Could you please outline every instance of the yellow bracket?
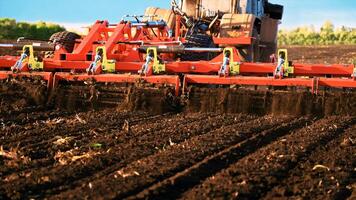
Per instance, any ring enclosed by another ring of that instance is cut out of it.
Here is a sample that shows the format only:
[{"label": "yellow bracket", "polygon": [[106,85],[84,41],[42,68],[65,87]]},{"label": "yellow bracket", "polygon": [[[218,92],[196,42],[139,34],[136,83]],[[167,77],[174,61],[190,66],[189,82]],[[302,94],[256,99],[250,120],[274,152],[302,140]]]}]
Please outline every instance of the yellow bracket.
[{"label": "yellow bracket", "polygon": [[147,49],[147,55],[148,57],[150,53],[153,52],[153,66],[152,64],[153,72],[154,74],[158,74],[162,72],[165,72],[166,68],[165,69],[165,64],[161,64],[158,58],[158,56],[157,49],[153,47],[151,47]]},{"label": "yellow bracket", "polygon": [[290,73],[291,74],[294,74],[294,67],[289,65],[288,54],[288,53],[287,49],[281,49],[279,50],[278,51],[278,58],[279,60],[279,55],[282,53],[286,54],[285,55],[285,60],[283,68],[284,68],[284,76],[288,77]]},{"label": "yellow bracket", "polygon": [[223,52],[224,57],[225,56],[227,51],[228,52],[230,53],[230,63],[229,61],[230,65],[229,67],[230,71],[230,74],[234,75],[238,75],[240,72],[240,63],[238,62],[234,62],[234,59],[233,48],[225,48]]},{"label": "yellow bracket", "polygon": [[33,46],[31,45],[25,45],[23,48],[23,53],[25,53],[28,49],[28,61],[27,61],[29,66],[31,69],[36,71],[43,70],[43,66],[44,66],[43,62],[39,62],[34,56]]},{"label": "yellow bracket", "polygon": [[102,71],[108,73],[113,73],[117,70],[115,69],[116,67],[115,60],[108,60],[107,57],[107,52],[105,47],[101,46],[102,47],[97,47],[96,50],[96,54],[98,54],[101,49],[102,53],[102,62],[101,60]]}]

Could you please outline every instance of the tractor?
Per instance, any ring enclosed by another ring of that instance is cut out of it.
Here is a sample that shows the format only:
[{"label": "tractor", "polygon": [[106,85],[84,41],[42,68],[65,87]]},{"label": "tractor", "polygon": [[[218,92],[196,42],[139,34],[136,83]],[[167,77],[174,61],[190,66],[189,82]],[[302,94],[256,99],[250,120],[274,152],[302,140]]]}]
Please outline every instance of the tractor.
[{"label": "tractor", "polygon": [[[182,0],[178,3],[174,0],[172,0],[172,10],[167,10],[155,8],[148,8],[144,14],[148,16],[157,16],[156,19],[163,19],[173,31],[176,24],[173,16],[182,16],[180,23],[181,35],[185,40],[185,46],[190,47],[201,47],[205,48],[235,46],[239,51],[241,60],[247,62],[269,62],[272,55],[276,54],[278,26],[283,15],[283,6],[270,3],[266,0]],[[217,54],[207,53],[200,53],[199,55],[183,54],[181,60],[209,60]]]}]

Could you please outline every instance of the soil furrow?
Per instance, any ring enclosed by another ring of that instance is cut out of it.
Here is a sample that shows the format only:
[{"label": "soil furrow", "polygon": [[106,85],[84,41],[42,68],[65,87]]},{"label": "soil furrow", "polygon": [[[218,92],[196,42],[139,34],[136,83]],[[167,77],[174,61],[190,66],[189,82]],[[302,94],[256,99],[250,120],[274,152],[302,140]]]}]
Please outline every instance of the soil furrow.
[{"label": "soil furrow", "polygon": [[[82,147],[83,145],[94,141],[92,140],[106,138],[112,135],[107,133],[112,133],[116,132],[121,131],[123,126],[125,122],[129,122],[130,126],[134,126],[138,124],[142,124],[147,125],[153,124],[157,121],[161,121],[164,118],[170,118],[174,116],[162,116],[164,115],[158,116],[140,118],[138,120],[136,115],[129,116],[132,114],[120,117],[118,121],[114,121],[108,125],[102,125],[102,127],[97,127],[91,128],[88,132],[88,130],[81,131],[67,134],[66,137],[71,137],[75,142],[75,146],[64,148],[58,149],[62,151],[68,150],[75,147]],[[27,156],[31,156],[25,153],[27,152],[32,152],[37,153],[42,151],[40,150],[49,151],[55,151],[55,149],[50,149],[56,141],[61,138],[58,134],[57,136],[48,140],[44,140],[37,143],[31,144],[21,147],[24,151],[23,151]]]},{"label": "soil furrow", "polygon": [[55,110],[56,111],[52,111],[44,112],[40,114],[36,113],[36,117],[30,117],[30,120],[26,119],[31,115],[28,115],[18,116],[24,118],[20,123],[18,122],[11,121],[7,122],[5,122],[0,119],[1,129],[0,141],[5,141],[9,139],[7,138],[13,137],[18,133],[33,130],[41,126],[44,126],[49,123],[55,121],[59,120],[68,119],[74,114],[72,113],[59,111]]},{"label": "soil furrow", "polygon": [[[70,185],[73,181],[92,176],[94,174],[104,169],[110,171],[110,166],[114,165],[113,170],[120,168],[129,163],[152,154],[163,148],[170,142],[168,141],[180,142],[193,136],[199,134],[203,134],[219,125],[210,124],[212,119],[206,118],[208,119],[200,118],[202,119],[198,122],[186,125],[187,124],[178,125],[174,124],[159,132],[154,131],[137,138],[133,138],[129,141],[116,145],[115,147],[105,151],[103,149],[99,151],[102,154],[95,156],[83,165],[83,163],[73,164],[69,167],[61,166],[53,168],[33,171],[29,177],[24,177],[8,183],[4,185],[1,188],[5,189],[4,193],[10,196],[19,197],[25,197],[32,194],[41,195],[44,190],[66,185]],[[5,191],[11,184],[11,188],[16,188],[15,190]],[[49,178],[49,181],[43,181],[43,177]],[[200,132],[204,127],[205,125],[205,130]]]},{"label": "soil furrow", "polygon": [[[0,119],[4,121],[11,121],[15,119],[16,120],[20,118],[18,116],[22,114],[35,113],[40,112],[47,111],[49,110],[45,107],[41,106],[31,106],[29,107],[21,108],[21,110],[13,111],[8,111],[0,112]],[[0,95],[0,99],[3,98],[1,94]]]},{"label": "soil furrow", "polygon": [[[68,135],[64,138],[57,136],[51,139],[47,140],[31,145],[32,144],[22,147],[20,150],[22,154],[32,159],[28,165],[22,166],[19,168],[15,168],[12,166],[5,166],[0,169],[0,173],[4,176],[8,175],[10,173],[18,173],[19,171],[32,169],[33,168],[38,168],[45,167],[49,165],[54,164],[55,160],[54,159],[55,153],[59,151],[63,152],[68,151],[71,149],[76,148],[80,151],[87,151],[91,144],[94,144],[105,139],[110,141],[111,135],[121,131],[122,127],[119,126],[124,122],[120,122],[113,126],[92,129],[89,131],[76,133],[77,136],[72,135]],[[171,119],[176,115],[159,115],[161,116],[146,117],[139,120],[135,119],[130,122],[134,130],[136,125],[143,123],[148,127],[154,125],[158,122],[162,121],[162,118]],[[106,148],[110,148],[110,144],[106,144]],[[106,134],[108,130],[113,134]],[[130,120],[129,116],[126,120]],[[41,160],[37,162],[38,158]]]},{"label": "soil furrow", "polygon": [[48,120],[61,117],[67,116],[73,113],[56,110],[46,110],[44,109],[39,111],[26,113],[26,112],[19,114],[12,114],[8,117],[4,118],[1,118],[0,121],[2,121],[4,125],[24,125],[36,122],[37,121],[44,120]]},{"label": "soil furrow", "polygon": [[[130,134],[122,130],[122,123],[108,127],[90,129],[92,130],[90,131],[75,133],[76,139],[73,134],[68,135],[64,138],[63,143],[57,144],[56,142],[61,139],[57,136],[52,139],[54,143],[48,141],[42,144],[49,145],[49,147],[41,146],[36,145],[37,149],[30,149],[23,146],[23,155],[30,157],[34,161],[43,157],[46,157],[50,159],[45,160],[44,164],[48,164],[48,160],[52,161],[51,165],[54,164],[54,156],[59,151],[64,152],[73,149],[77,152],[87,152],[91,150],[91,144],[105,144],[105,148],[109,149],[119,143],[149,132],[150,131],[158,131],[167,127],[167,122],[172,122],[178,125],[181,124],[193,122],[202,118],[201,115],[195,115],[187,116],[181,115],[177,117],[177,115],[160,115],[162,116],[145,117],[140,120],[135,119],[130,121]],[[5,166],[0,169],[0,174],[7,175],[10,173],[16,173],[22,170],[28,170],[34,168],[46,167],[48,165],[42,165],[42,162],[31,162],[19,168],[15,168],[12,166]],[[143,123],[148,120],[147,124]],[[128,117],[126,121],[130,120]],[[143,130],[142,127],[146,127]]]},{"label": "soil furrow", "polygon": [[[310,120],[303,118],[293,120],[290,118],[271,121],[267,126],[260,122],[260,130],[252,129],[244,131],[239,131],[239,136],[240,134],[244,137],[236,137],[234,141],[228,145],[218,144],[222,146],[223,150],[208,157],[187,169],[178,173],[175,175],[144,190],[138,194],[129,197],[128,199],[175,199],[179,197],[181,193],[200,183],[203,180],[221,170],[245,156],[253,152],[257,149],[288,133],[291,130],[299,128],[305,125]],[[226,137],[222,137],[220,141],[228,141]],[[228,131],[224,136],[229,133]]]},{"label": "soil furrow", "polygon": [[145,113],[118,113],[108,114],[107,110],[102,112],[93,112],[83,113],[73,116],[68,119],[57,119],[60,121],[50,121],[44,126],[38,127],[38,129],[14,133],[10,136],[5,136],[4,140],[0,142],[6,145],[3,146],[6,147],[10,144],[14,144],[20,147],[44,141],[53,138],[53,133],[55,133],[55,136],[68,136],[72,136],[77,133],[81,133],[93,128],[105,126],[115,126],[119,123],[123,123],[125,119],[130,118],[134,118],[136,119],[149,116],[149,114]]},{"label": "soil furrow", "polygon": [[[147,154],[147,157],[157,152],[159,152],[169,147],[173,143],[181,142],[197,135],[203,135],[209,132],[209,131],[217,129],[223,126],[232,124],[235,120],[239,122],[247,120],[251,120],[257,117],[252,116],[238,115],[217,116],[212,117],[205,117],[200,120],[201,121],[191,122],[192,124],[183,123],[180,129],[173,129],[167,132],[167,138],[163,140],[156,137],[156,140],[158,140],[157,146],[155,148],[156,150],[152,152],[151,151],[152,148],[146,150],[142,150],[142,148],[147,148],[146,145],[150,145],[146,140],[148,139],[144,138],[142,142],[139,136],[134,136],[133,140],[135,143],[143,143],[145,146],[139,145],[135,145],[129,148],[135,148],[131,151],[133,152],[138,150],[146,152],[151,152]],[[117,163],[119,164],[109,167],[103,171],[96,173],[94,177],[90,177],[83,180],[81,180],[67,188],[79,187],[85,183],[107,176],[112,173],[125,166],[121,163]],[[179,131],[181,135],[174,135],[176,131]],[[170,120],[169,124],[177,124]],[[132,163],[133,162],[138,159],[132,159]],[[165,130],[161,130],[162,132],[167,131]],[[128,162],[123,164],[130,164]],[[126,143],[130,143],[128,140]],[[140,158],[145,157],[144,155]],[[207,114],[202,114],[205,116]],[[161,141],[161,144],[158,142]],[[63,187],[60,189],[63,190]]]},{"label": "soil furrow", "polygon": [[[72,198],[81,198],[78,196],[72,196],[79,193],[86,193],[88,198],[97,198],[102,197],[110,199],[115,198],[119,198],[120,199],[133,193],[138,192],[143,189],[160,180],[167,178],[201,160],[219,150],[236,142],[236,140],[242,140],[249,136],[251,130],[257,122],[260,124],[260,129],[268,128],[280,122],[277,120],[274,121],[268,117],[265,118],[241,123],[237,122],[229,126],[224,126],[221,128],[210,132],[206,134],[194,137],[182,143],[176,144],[172,143],[168,148],[153,155],[135,162],[122,169],[118,170],[111,174],[100,180],[95,180],[91,183],[96,189],[92,190],[85,184],[75,190],[61,194],[56,197],[61,199]],[[132,174],[134,172],[138,173],[139,175]]]},{"label": "soil furrow", "polygon": [[289,174],[287,178],[274,187],[263,199],[273,199],[277,198],[282,199],[321,199],[347,199],[352,193],[352,184],[356,182],[355,170],[356,168],[356,150],[355,146],[356,138],[356,126],[353,126],[343,134],[335,138],[325,146],[320,146],[304,161],[299,163],[297,167]]},{"label": "soil furrow", "polygon": [[269,190],[280,183],[300,161],[307,158],[316,148],[324,145],[342,132],[347,128],[356,122],[356,118],[344,117],[331,117],[317,121],[311,125],[286,136],[282,139],[271,144],[240,160],[226,169],[212,176],[201,184],[193,188],[181,196],[185,199],[209,199],[222,198],[257,199],[263,197]]}]

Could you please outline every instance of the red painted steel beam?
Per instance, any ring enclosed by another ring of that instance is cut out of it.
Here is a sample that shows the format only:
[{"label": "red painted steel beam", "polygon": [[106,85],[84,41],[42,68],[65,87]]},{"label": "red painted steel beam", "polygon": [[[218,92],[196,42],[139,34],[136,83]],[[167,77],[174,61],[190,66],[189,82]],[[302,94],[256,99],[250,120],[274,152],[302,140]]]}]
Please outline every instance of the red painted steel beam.
[{"label": "red painted steel beam", "polygon": [[[328,75],[338,77],[351,77],[355,66],[351,64],[347,65],[322,65],[300,64],[294,64],[294,76],[324,76]],[[185,61],[183,62],[176,61],[172,62],[166,62],[166,69],[168,73],[183,73],[206,74],[217,74],[221,66],[222,62],[203,61]],[[44,59],[44,65],[45,71],[66,70],[85,70],[90,65],[91,61],[62,61],[50,59]],[[253,74],[260,75],[265,75],[272,74],[276,67],[274,63],[241,63],[240,68],[240,75],[249,75]],[[129,71],[133,72],[140,70],[144,62],[122,62],[118,61],[116,64],[116,70],[124,72]],[[8,68],[14,65],[19,57],[3,56],[0,59],[0,68]]]},{"label": "red painted steel beam", "polygon": [[177,42],[180,38],[181,32],[181,18],[183,18],[179,15],[175,15],[176,19],[175,24],[175,39]]},{"label": "red painted steel beam", "polygon": [[254,38],[250,37],[245,37],[229,38],[220,38],[214,37],[213,40],[215,44],[223,44],[231,46],[240,45],[251,45]]},{"label": "red painted steel beam", "polygon": [[12,56],[0,56],[0,69],[3,68],[8,68],[14,66],[17,61],[20,57]]},{"label": "red painted steel beam", "polygon": [[[327,75],[338,76],[351,77],[352,72],[353,74],[354,65],[320,65],[298,64],[294,66],[294,76],[323,76]],[[170,62],[166,63],[166,67],[167,71],[177,73],[200,73],[204,74],[209,73],[213,73],[217,74],[221,66],[222,62],[199,61],[197,62]],[[240,75],[249,74],[273,74],[277,65],[273,63],[241,63],[240,68]]]},{"label": "red painted steel beam", "polygon": [[[296,63],[294,66],[294,76],[324,76],[328,75],[338,77],[351,77],[355,66],[351,64],[347,65],[336,65],[314,64],[302,64]],[[210,61],[197,61],[199,62],[187,61],[182,62],[176,61],[170,61],[166,62],[166,68],[168,73],[183,73],[206,74],[217,74],[223,61],[221,54],[219,56]],[[69,60],[63,61],[51,59],[44,59],[44,63],[45,71],[66,70],[85,70],[90,65],[90,61],[79,61]],[[276,67],[276,63],[241,63],[240,68],[240,75],[265,75],[272,74]],[[135,61],[140,59],[136,55],[121,53],[116,64],[116,71],[131,71],[133,72],[139,70],[144,63]],[[14,65],[18,58],[19,57],[4,56],[0,56],[0,68],[8,68]],[[115,43],[116,36],[109,40]],[[125,59],[125,62],[121,61]],[[118,34],[119,39],[120,34]],[[121,31],[115,30],[119,32]]]},{"label": "red painted steel beam", "polygon": [[81,42],[73,51],[73,53],[69,53],[65,55],[67,55],[67,60],[84,60],[86,59],[86,55],[89,51],[93,50],[93,43],[99,38],[102,31],[103,30],[108,26],[108,22],[107,21],[101,22],[103,21],[98,21],[91,27],[90,31],[87,36],[85,36]]},{"label": "red painted steel beam", "polygon": [[112,54],[112,50],[113,50],[115,46],[118,41],[123,41],[125,37],[124,36],[124,30],[127,25],[125,24],[118,24],[115,29],[113,33],[109,38],[105,45],[105,47],[108,53],[108,57],[111,58]]},{"label": "red painted steel beam", "polygon": [[356,80],[349,78],[294,78],[276,79],[272,77],[262,77],[244,76],[228,77],[224,77],[204,75],[185,75],[184,80],[183,86],[185,90],[188,84],[202,84],[225,85],[248,85],[255,86],[253,85],[260,86],[288,86],[307,87],[311,88],[314,93],[320,87],[318,86],[323,86],[333,88],[356,88]]},{"label": "red painted steel beam", "polygon": [[247,85],[270,86],[299,86],[310,87],[312,88],[314,84],[314,79],[306,78],[296,78],[280,79],[276,79],[272,77],[250,77],[246,76],[228,77],[224,77],[204,75],[186,75],[185,78],[185,82],[187,83],[200,84],[206,84],[229,85]]},{"label": "red painted steel beam", "polygon": [[[353,65],[305,65],[299,64],[295,66],[295,76],[324,76],[329,75],[339,77],[351,77],[354,67]],[[208,74],[216,74],[219,70],[222,63],[218,62],[201,61],[195,62],[175,62],[166,62],[166,69],[168,73],[185,73]],[[44,67],[46,71],[63,70],[84,70],[90,65],[91,61],[59,61],[51,59],[44,59]],[[272,74],[275,69],[275,64],[269,63],[241,63],[240,68],[240,75],[248,75],[252,74],[265,75]],[[116,62],[116,70],[125,72],[126,71],[136,71],[140,69],[144,63],[142,62]],[[8,68],[14,65],[18,58],[16,57],[0,57],[0,68]]]},{"label": "red painted steel beam", "polygon": [[338,64],[329,65],[325,64],[303,64],[295,63],[297,64],[293,64],[294,66],[296,76],[297,75],[308,75],[312,76],[314,75],[316,76],[321,75],[325,75],[344,76],[350,77],[353,72],[355,66],[351,64],[346,65]]},{"label": "red painted steel beam", "polygon": [[98,75],[78,74],[74,74],[59,72],[60,73],[55,73],[53,87],[55,88],[57,85],[59,81],[80,81],[93,80],[97,82],[106,83],[136,83],[141,80],[142,80],[148,83],[157,84],[170,85],[175,87],[175,95],[177,96],[179,95],[180,87],[180,81],[179,76],[173,75],[161,75],[149,76],[145,76],[126,74],[102,74]]},{"label": "red painted steel beam", "polygon": [[351,79],[335,78],[318,78],[318,86],[322,86],[336,88],[356,88],[356,80],[349,78]]}]

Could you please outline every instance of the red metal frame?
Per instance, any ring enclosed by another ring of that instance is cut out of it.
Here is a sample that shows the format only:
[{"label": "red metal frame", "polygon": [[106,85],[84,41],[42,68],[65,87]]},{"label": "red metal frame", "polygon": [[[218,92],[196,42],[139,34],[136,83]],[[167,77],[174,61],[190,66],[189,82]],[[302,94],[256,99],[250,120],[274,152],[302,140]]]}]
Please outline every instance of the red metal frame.
[{"label": "red metal frame", "polygon": [[258,86],[294,86],[307,87],[312,89],[312,92],[315,92],[315,78],[294,78],[280,79],[276,79],[273,77],[245,77],[247,76],[229,77],[210,76],[202,75],[186,75],[184,78],[183,88],[186,90],[189,84],[212,84],[225,85]]},{"label": "red metal frame", "polygon": [[131,83],[133,84],[139,82],[137,81],[142,81],[153,84],[174,86],[175,90],[175,95],[179,96],[180,88],[180,81],[179,76],[171,75],[144,76],[127,74],[104,74],[96,75],[78,74],[74,74],[58,72],[59,73],[55,73],[53,80],[53,88],[56,88],[60,80],[61,81],[83,81],[92,80],[99,83]]},{"label": "red metal frame", "polygon": [[[0,56],[0,71],[0,79],[5,79],[10,76],[41,76],[49,82],[49,89],[56,85],[60,80],[77,81],[83,81],[88,79],[92,79],[98,82],[124,82],[133,83],[140,79],[150,83],[174,85],[176,95],[178,95],[180,90],[180,83],[178,74],[185,74],[183,84],[185,88],[189,84],[217,84],[281,86],[300,86],[312,88],[312,91],[316,92],[319,86],[340,88],[356,88],[356,80],[351,78],[355,68],[355,65],[330,65],[308,64],[293,64],[294,72],[290,77],[286,77],[279,79],[271,78],[276,68],[277,63],[240,63],[237,50],[233,47],[233,52],[234,62],[239,62],[239,76],[235,76],[219,77],[218,73],[223,62],[224,57],[223,53],[209,61],[176,61],[174,54],[161,54],[165,65],[165,75],[154,75],[148,74],[145,76],[138,75],[138,72],[142,67],[145,61],[144,54],[140,53],[137,49],[141,44],[153,45],[168,41],[168,45],[177,45],[177,41],[184,41],[184,38],[179,38],[180,34],[180,25],[176,26],[176,32],[174,36],[168,38],[168,32],[167,28],[155,28],[155,33],[149,28],[141,27],[139,28],[132,26],[131,22],[126,22],[122,21],[115,25],[111,25],[106,21],[97,21],[91,28],[87,36],[80,40],[78,40],[73,52],[68,52],[63,48],[57,45],[54,58],[44,59],[44,72],[34,72],[30,73],[25,71],[17,74],[8,71],[10,67],[15,64],[19,57],[9,56]],[[94,59],[97,46],[105,46],[107,53],[107,58],[115,60],[115,69],[117,74],[102,74],[98,75],[76,74],[71,73],[83,73],[88,67]],[[213,38],[215,43],[234,46],[238,45],[250,45],[254,39],[250,37],[240,37],[236,38]],[[50,72],[54,72],[54,82],[52,85],[52,78],[53,74]],[[177,16],[177,25],[181,19]],[[125,74],[129,72],[134,75]]]},{"label": "red metal frame", "polygon": [[277,79],[273,77],[254,77],[246,76],[228,77],[224,77],[204,75],[185,75],[183,85],[183,90],[186,90],[189,84],[208,84],[229,85],[252,86],[281,86],[300,87],[304,87],[311,88],[311,92],[317,94],[320,87],[321,86],[333,88],[356,88],[356,81],[350,78],[346,79],[336,78],[317,78],[319,77],[311,78],[293,78]]},{"label": "red metal frame", "polygon": [[213,40],[215,44],[222,45],[232,46],[243,45],[251,45],[253,41],[254,38],[250,37],[246,37],[228,38],[223,38],[213,37]]},{"label": "red metal frame", "polygon": [[[355,66],[351,64],[346,65],[342,64],[327,65],[315,64],[298,64],[293,64],[294,70],[294,76],[325,76],[329,75],[335,77],[351,77]],[[222,64],[222,55],[220,59],[215,59],[211,61],[166,61],[165,63],[167,73],[182,73],[205,74],[217,74]],[[66,70],[70,71],[74,69],[78,71],[78,72],[83,71],[90,65],[91,61],[62,61],[50,59],[45,59],[44,61],[45,71]],[[276,63],[240,63],[240,75],[269,75],[273,73],[276,67]],[[144,63],[143,61],[132,62],[124,61],[116,62],[116,71],[125,72],[136,72],[141,68]],[[0,69],[8,69],[16,63],[18,57],[12,57],[8,56],[4,57],[0,57]]]},{"label": "red metal frame", "polygon": [[356,81],[355,79],[345,78],[318,78],[317,81],[317,86],[331,87],[334,88],[356,88]]}]

